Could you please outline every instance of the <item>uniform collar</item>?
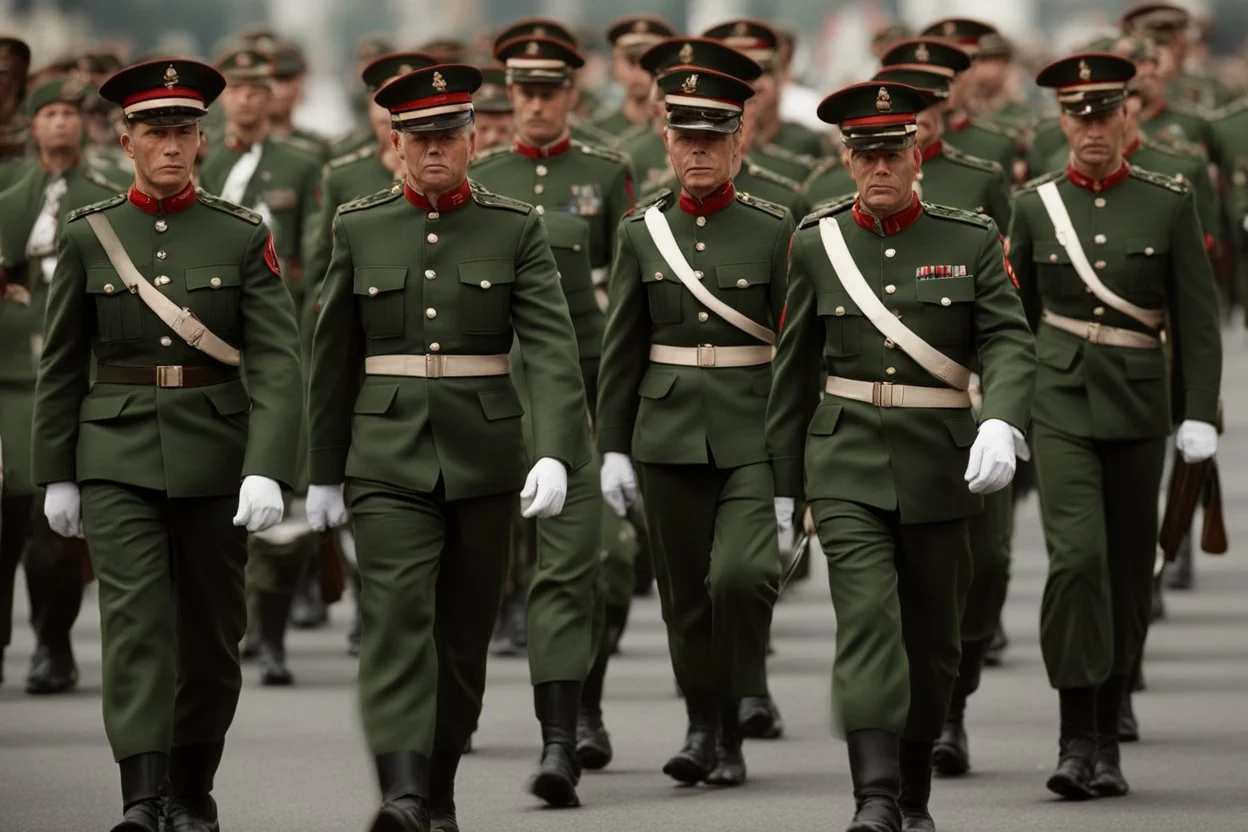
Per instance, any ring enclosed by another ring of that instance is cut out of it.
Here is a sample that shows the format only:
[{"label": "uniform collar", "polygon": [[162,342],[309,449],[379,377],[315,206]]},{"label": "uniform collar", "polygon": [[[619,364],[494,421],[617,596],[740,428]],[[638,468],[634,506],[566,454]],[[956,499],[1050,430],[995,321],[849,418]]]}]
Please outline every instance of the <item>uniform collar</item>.
[{"label": "uniform collar", "polygon": [[1138,135],[1133,142],[1124,152],[1124,159],[1132,156],[1139,150],[1142,145],[1142,138]]},{"label": "uniform collar", "polygon": [[1149,109],[1141,111],[1139,115],[1139,120],[1141,124],[1148,122],[1156,118],[1168,108],[1165,99],[1159,99],[1155,105]]},{"label": "uniform collar", "polygon": [[730,205],[734,201],[736,193],[734,184],[730,179],[706,197],[700,201],[682,189],[679,199],[679,204],[682,211],[695,216],[707,216],[721,211]]},{"label": "uniform collar", "polygon": [[184,189],[176,195],[160,200],[143,193],[134,184],[130,188],[128,194],[128,201],[137,208],[149,214],[172,214],[182,211],[194,204],[197,198],[197,191],[192,183],[188,183]]},{"label": "uniform collar", "polygon": [[922,150],[922,161],[927,162],[943,153],[943,141],[938,139],[930,145]]},{"label": "uniform collar", "polygon": [[471,200],[471,188],[466,178],[461,185],[440,196],[436,210],[430,201],[422,194],[414,190],[405,181],[403,189],[404,195],[411,204],[424,211],[432,211],[447,212],[461,207]]},{"label": "uniform collar", "polygon": [[1073,164],[1069,163],[1066,171],[1069,181],[1076,186],[1086,190],[1098,193],[1112,188],[1124,181],[1129,176],[1130,166],[1124,157],[1122,165],[1116,172],[1101,180],[1095,180],[1078,171]]},{"label": "uniform collar", "polygon": [[230,150],[239,153],[246,153],[256,145],[264,145],[267,141],[268,137],[267,135],[263,138],[253,143],[249,144],[242,142],[235,134],[227,134],[225,144]]},{"label": "uniform collar", "polygon": [[963,130],[971,124],[971,118],[967,113],[962,113],[950,120],[948,125],[951,130],[955,132],[958,132]]},{"label": "uniform collar", "polygon": [[909,206],[883,219],[877,218],[866,213],[860,209],[860,202],[856,199],[852,208],[852,214],[854,219],[859,226],[881,236],[892,236],[906,229],[923,213],[922,204],[917,194],[913,194],[911,202]]},{"label": "uniform collar", "polygon": [[567,151],[571,145],[571,138],[569,133],[565,132],[562,137],[549,144],[542,146],[538,146],[530,144],[517,137],[514,141],[513,147],[516,152],[530,159],[536,159],[547,158],[560,155]]}]

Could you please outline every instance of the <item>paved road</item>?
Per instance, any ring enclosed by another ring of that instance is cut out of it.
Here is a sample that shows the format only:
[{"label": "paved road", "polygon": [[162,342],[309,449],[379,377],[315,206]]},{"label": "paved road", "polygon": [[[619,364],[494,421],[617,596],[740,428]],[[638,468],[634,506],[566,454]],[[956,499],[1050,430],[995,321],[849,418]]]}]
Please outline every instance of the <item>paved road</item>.
[{"label": "paved road", "polygon": [[[1004,668],[989,671],[970,708],[973,776],[936,783],[933,809],[942,830],[965,832],[1084,832],[1088,830],[1244,832],[1248,823],[1248,563],[1243,546],[1229,558],[1200,557],[1196,592],[1170,595],[1169,618],[1150,635],[1146,673],[1150,690],[1136,698],[1144,742],[1127,748],[1123,764],[1134,791],[1128,798],[1081,804],[1058,804],[1043,787],[1056,753],[1057,701],[1045,682],[1037,641],[1038,608],[1045,568],[1034,498],[1021,508],[1007,626],[1013,641]],[[657,602],[641,601],[608,679],[607,717],[618,755],[608,772],[586,776],[580,790],[585,807],[564,813],[538,809],[523,789],[539,742],[524,662],[494,660],[475,752],[461,766],[459,792],[463,828],[469,832],[613,832],[650,828],[702,832],[843,830],[853,809],[844,746],[829,733],[829,674],[835,625],[821,568],[792,594],[777,609],[771,680],[787,724],[784,740],[747,745],[752,782],[732,792],[674,788],[658,770],[683,737],[683,705],[674,695]],[[262,689],[251,667],[216,789],[226,832],[311,832],[365,829],[375,805],[375,786],[358,727],[353,690],[354,664],[344,653],[348,609],[339,605],[330,629],[291,635],[291,663],[300,683],[292,690]],[[76,633],[83,687],[73,696],[34,700],[19,691],[33,641],[22,626],[7,659],[8,683],[0,688],[0,832],[91,832],[109,829],[119,813],[118,782],[101,726],[98,615],[92,598]],[[1231,539],[1248,542],[1248,368],[1243,341],[1229,339],[1226,379],[1229,431],[1221,453]]]}]

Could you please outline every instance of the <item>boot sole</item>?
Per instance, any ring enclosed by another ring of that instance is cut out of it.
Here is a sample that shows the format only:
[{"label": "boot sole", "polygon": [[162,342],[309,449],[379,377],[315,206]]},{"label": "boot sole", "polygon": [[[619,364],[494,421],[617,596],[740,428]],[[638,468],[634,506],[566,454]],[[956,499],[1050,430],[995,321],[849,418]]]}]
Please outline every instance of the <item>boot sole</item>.
[{"label": "boot sole", "polygon": [[754,739],[765,739],[774,729],[774,721],[768,714],[754,714],[739,724],[743,737]]},{"label": "boot sole", "polygon": [[155,827],[132,821],[124,821],[112,828],[111,832],[154,832],[165,828],[163,823]]},{"label": "boot sole", "polygon": [[576,755],[583,769],[588,770],[602,770],[613,760],[613,755],[600,748],[583,744],[576,749]]},{"label": "boot sole", "polygon": [[969,759],[946,746],[938,746],[934,749],[932,763],[934,773],[944,777],[954,777],[963,776],[970,771]]},{"label": "boot sole", "polygon": [[261,686],[272,687],[287,687],[294,685],[294,676],[262,676],[261,681]]},{"label": "boot sole", "polygon": [[370,832],[425,832],[429,828],[427,823],[423,829],[410,823],[408,814],[389,807],[384,807],[379,812],[370,828]]},{"label": "boot sole", "polygon": [[702,767],[692,760],[682,757],[677,757],[668,761],[663,768],[663,773],[675,780],[686,785],[694,785],[706,781],[711,772]]},{"label": "boot sole", "polygon": [[1050,791],[1068,800],[1077,801],[1093,799],[1096,795],[1089,786],[1075,781],[1063,775],[1054,774],[1047,782],[1046,786]]},{"label": "boot sole", "polygon": [[707,784],[719,787],[737,787],[743,785],[746,781],[746,776],[745,772],[734,772],[730,774],[722,774],[717,770],[708,775],[705,781]]},{"label": "boot sole", "polygon": [[566,778],[553,773],[543,772],[534,777],[530,787],[530,792],[553,808],[571,808],[581,805],[574,784]]},{"label": "boot sole", "polygon": [[1099,783],[1094,781],[1091,787],[1092,791],[1099,797],[1119,797],[1126,796],[1129,792],[1129,786],[1121,787],[1114,783]]}]

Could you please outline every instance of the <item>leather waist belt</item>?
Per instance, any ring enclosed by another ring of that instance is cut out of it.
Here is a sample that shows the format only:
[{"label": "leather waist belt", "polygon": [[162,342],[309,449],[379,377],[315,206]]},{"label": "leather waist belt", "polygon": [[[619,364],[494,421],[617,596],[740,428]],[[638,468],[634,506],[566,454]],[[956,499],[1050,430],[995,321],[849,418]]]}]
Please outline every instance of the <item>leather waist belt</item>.
[{"label": "leather waist belt", "polygon": [[426,354],[422,355],[390,355],[370,356],[365,359],[365,373],[371,375],[388,375],[436,379],[446,377],[474,377],[508,375],[510,371],[509,356],[505,354],[495,355],[455,355]]},{"label": "leather waist belt", "polygon": [[830,395],[868,403],[884,408],[900,407],[919,408],[965,408],[972,404],[968,392],[950,388],[936,388],[896,384],[889,382],[868,382],[829,376],[824,391]]},{"label": "leather waist belt", "polygon": [[96,382],[103,383],[141,385],[152,385],[165,388],[200,387],[227,382],[239,378],[239,373],[236,368],[221,366],[184,366],[178,365],[138,366],[97,365]]},{"label": "leather waist belt", "polygon": [[655,363],[681,366],[702,367],[745,367],[771,364],[775,350],[769,346],[731,346],[717,347],[709,345],[694,347],[680,347],[661,345],[650,345],[650,360]]},{"label": "leather waist belt", "polygon": [[1054,328],[1077,336],[1095,344],[1142,349],[1157,348],[1163,346],[1163,340],[1157,337],[1127,329],[1106,326],[1097,322],[1085,321],[1068,317],[1045,310],[1042,317],[1044,323]]}]

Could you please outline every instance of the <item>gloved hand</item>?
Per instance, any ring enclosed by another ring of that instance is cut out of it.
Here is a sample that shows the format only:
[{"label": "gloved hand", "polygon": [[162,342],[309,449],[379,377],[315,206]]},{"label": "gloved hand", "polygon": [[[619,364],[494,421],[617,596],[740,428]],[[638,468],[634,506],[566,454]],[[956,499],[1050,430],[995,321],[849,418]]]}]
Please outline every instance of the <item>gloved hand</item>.
[{"label": "gloved hand", "polygon": [[977,438],[971,448],[968,465],[964,477],[971,492],[977,494],[988,494],[1000,490],[1011,482],[1016,468],[1016,443],[1022,440],[1021,432],[999,419],[988,419],[979,426]]},{"label": "gloved hand", "polygon": [[793,521],[795,510],[795,502],[794,498],[788,497],[774,497],[774,505],[778,530],[781,533],[786,533],[792,529]]},{"label": "gloved hand", "polygon": [[1207,460],[1215,455],[1217,448],[1217,434],[1215,426],[1207,422],[1192,420],[1184,420],[1180,425],[1176,433],[1176,446],[1180,453],[1184,462],[1191,464]]},{"label": "gloved hand", "polygon": [[335,485],[310,485],[307,492],[306,505],[307,518],[314,531],[321,532],[344,525],[349,521],[349,513],[344,502],[344,484],[340,483]]},{"label": "gloved hand", "polygon": [[81,500],[79,488],[75,482],[58,482],[47,485],[45,494],[44,513],[52,530],[60,536],[82,538],[83,534],[81,518]]},{"label": "gloved hand", "polygon": [[813,512],[810,504],[807,504],[803,516],[803,530],[805,534],[813,538],[817,536],[817,527],[813,518]]},{"label": "gloved hand", "polygon": [[567,469],[560,461],[548,457],[537,460],[529,473],[520,495],[523,518],[547,518],[556,516],[562,512],[567,492]]},{"label": "gloved hand", "polygon": [[638,499],[638,492],[635,472],[628,455],[617,452],[606,452],[603,456],[600,474],[601,489],[606,502],[618,516],[624,517],[630,505]]},{"label": "gloved hand", "polygon": [[284,504],[280,485],[270,478],[256,475],[249,475],[244,478],[240,488],[238,510],[233,520],[233,525],[246,527],[249,532],[257,532],[265,530],[282,521],[284,510]]}]

